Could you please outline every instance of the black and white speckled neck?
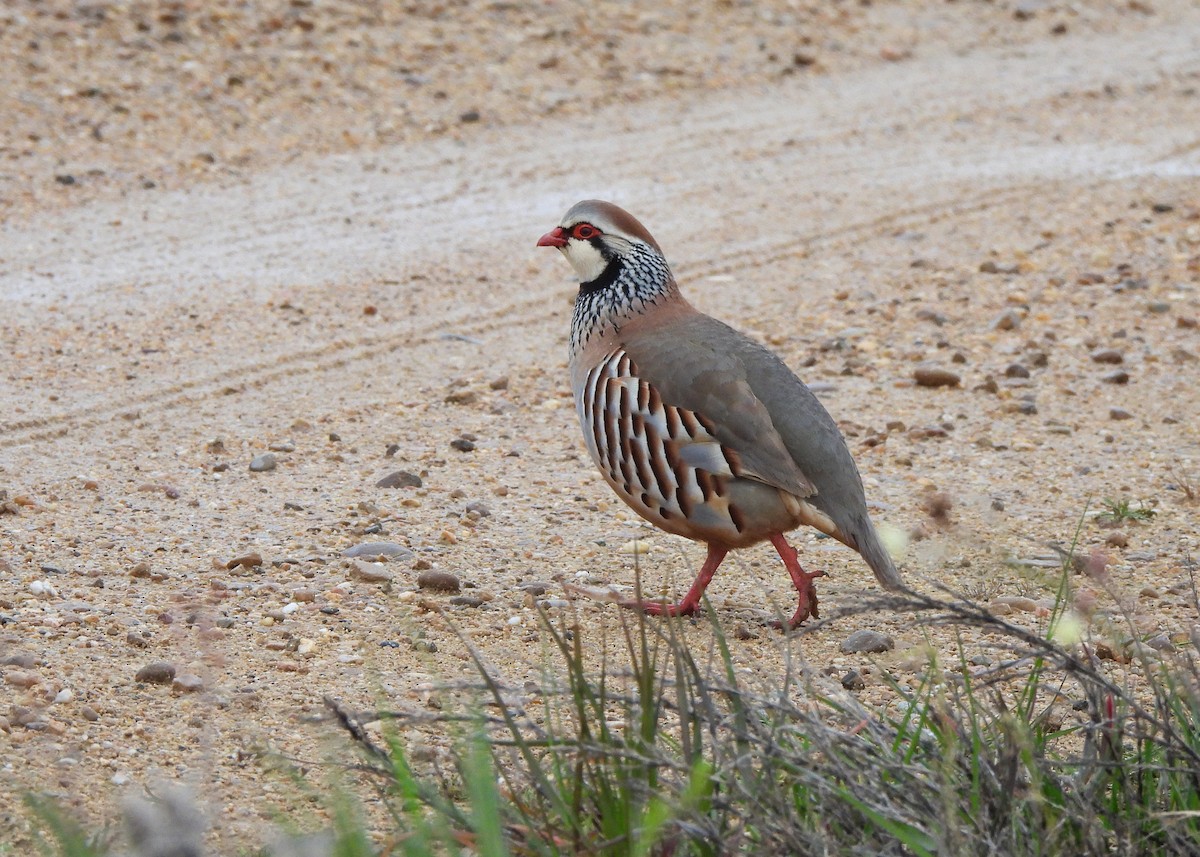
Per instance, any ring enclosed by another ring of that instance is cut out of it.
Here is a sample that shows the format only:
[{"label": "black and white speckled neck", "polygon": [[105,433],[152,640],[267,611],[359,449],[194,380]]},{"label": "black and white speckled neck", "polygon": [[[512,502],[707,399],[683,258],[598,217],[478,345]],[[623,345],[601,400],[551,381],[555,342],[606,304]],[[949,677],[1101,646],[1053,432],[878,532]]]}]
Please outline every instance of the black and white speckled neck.
[{"label": "black and white speckled neck", "polygon": [[644,244],[630,242],[618,253],[604,247],[608,264],[597,279],[581,283],[574,307],[570,343],[570,353],[572,357],[587,345],[593,336],[617,335],[626,321],[660,303],[678,290],[665,259],[652,248]]}]

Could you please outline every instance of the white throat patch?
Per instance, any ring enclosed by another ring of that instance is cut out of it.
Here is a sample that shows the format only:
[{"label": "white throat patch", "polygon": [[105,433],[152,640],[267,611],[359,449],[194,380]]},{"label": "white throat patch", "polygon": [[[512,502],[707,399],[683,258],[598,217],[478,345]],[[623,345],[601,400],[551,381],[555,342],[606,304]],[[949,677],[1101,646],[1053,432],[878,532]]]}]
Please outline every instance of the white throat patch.
[{"label": "white throat patch", "polygon": [[596,247],[588,241],[575,239],[571,239],[563,249],[567,258],[579,277],[581,282],[589,282],[598,278],[604,271],[607,266],[607,261]]}]

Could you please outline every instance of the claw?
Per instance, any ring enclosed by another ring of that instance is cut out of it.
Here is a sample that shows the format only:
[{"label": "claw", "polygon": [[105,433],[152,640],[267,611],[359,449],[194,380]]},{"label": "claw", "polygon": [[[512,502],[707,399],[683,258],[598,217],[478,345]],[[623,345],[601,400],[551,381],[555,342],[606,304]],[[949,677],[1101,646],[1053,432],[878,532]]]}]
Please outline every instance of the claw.
[{"label": "claw", "polygon": [[699,604],[687,604],[686,599],[674,605],[664,601],[650,601],[628,600],[617,602],[619,606],[629,609],[639,610],[648,615],[673,617],[678,616],[693,616],[699,611]]},{"label": "claw", "polygon": [[818,601],[813,582],[817,578],[826,575],[822,570],[807,572],[800,565],[796,550],[787,543],[781,534],[771,537],[771,542],[776,548],[787,569],[798,592],[798,606],[792,618],[787,623],[777,622],[771,624],[791,631],[809,618],[819,618]]}]

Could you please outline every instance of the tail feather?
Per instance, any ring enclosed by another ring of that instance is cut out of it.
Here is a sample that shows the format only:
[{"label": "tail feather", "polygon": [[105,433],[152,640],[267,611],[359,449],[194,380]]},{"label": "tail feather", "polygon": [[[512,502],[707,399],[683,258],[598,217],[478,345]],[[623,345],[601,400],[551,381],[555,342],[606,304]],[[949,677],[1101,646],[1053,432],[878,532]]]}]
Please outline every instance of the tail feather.
[{"label": "tail feather", "polygon": [[864,516],[854,535],[856,544],[852,545],[860,554],[874,573],[878,581],[885,589],[893,591],[905,589],[905,584],[900,573],[869,518]]}]

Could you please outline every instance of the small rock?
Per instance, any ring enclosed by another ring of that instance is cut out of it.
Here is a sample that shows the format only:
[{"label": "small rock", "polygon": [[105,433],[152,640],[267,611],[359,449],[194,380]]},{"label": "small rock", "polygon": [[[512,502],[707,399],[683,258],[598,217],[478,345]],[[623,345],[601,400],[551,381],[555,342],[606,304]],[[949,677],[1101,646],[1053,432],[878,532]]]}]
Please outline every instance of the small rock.
[{"label": "small rock", "polygon": [[1157,599],[1161,598],[1161,592],[1156,588],[1152,586],[1144,586],[1139,590],[1139,595],[1142,597],[1152,599]]},{"label": "small rock", "polygon": [[1147,305],[1147,310],[1152,314],[1164,314],[1170,312],[1171,304],[1166,301],[1153,301]]},{"label": "small rock", "polygon": [[961,377],[955,372],[937,366],[919,366],[914,370],[913,377],[919,386],[930,387],[958,387],[961,383]]},{"label": "small rock", "polygon": [[1013,612],[1036,612],[1038,608],[1037,602],[1030,598],[1021,596],[1002,596],[991,600],[990,605],[993,609],[998,605],[1005,605]]},{"label": "small rock", "polygon": [[393,574],[380,564],[355,560],[351,565],[350,569],[351,577],[370,583],[383,583],[393,580]]},{"label": "small rock", "polygon": [[450,602],[452,605],[476,608],[485,603],[485,599],[477,596],[465,595],[451,597]]},{"label": "small rock", "polygon": [[126,641],[129,645],[140,648],[145,648],[149,643],[148,639],[137,632],[131,630],[126,633]]},{"label": "small rock", "polygon": [[458,577],[452,573],[438,570],[429,570],[418,574],[417,581],[418,588],[435,591],[456,593],[460,591],[461,585]]},{"label": "small rock", "polygon": [[148,562],[142,561],[134,565],[130,570],[130,576],[136,578],[149,578],[151,575],[151,568]]},{"label": "small rock", "polygon": [[880,653],[892,650],[895,646],[894,638],[884,633],[868,629],[861,629],[854,632],[841,643],[840,650],[845,654],[858,653]]},{"label": "small rock", "polygon": [[86,720],[90,722],[95,722],[100,719],[100,715],[92,706],[84,704],[80,709],[81,716]]},{"label": "small rock", "polygon": [[475,441],[462,437],[454,439],[450,442],[450,446],[455,449],[462,452],[470,452],[476,449]]},{"label": "small rock", "polygon": [[518,585],[519,589],[535,597],[540,597],[545,595],[550,588],[550,584],[542,582],[535,581],[523,583]]},{"label": "small rock", "polygon": [[1117,370],[1106,374],[1101,377],[1101,382],[1122,385],[1127,384],[1130,379],[1128,372],[1121,370]]},{"label": "small rock", "polygon": [[1029,369],[1019,363],[1013,363],[1006,367],[1005,373],[1006,377],[1015,378],[1029,378],[1031,374]]},{"label": "small rock", "polygon": [[203,690],[205,686],[205,682],[200,676],[190,673],[184,673],[174,678],[172,682],[172,690],[176,692],[189,693],[195,693]]},{"label": "small rock", "polygon": [[400,470],[389,474],[380,479],[375,483],[376,487],[383,488],[395,488],[422,487],[423,482],[420,476],[407,471]]},{"label": "small rock", "polygon": [[509,385],[509,380],[508,376],[502,376],[494,379],[489,383],[490,390],[499,391],[503,391],[508,389]]},{"label": "small rock", "polygon": [[41,679],[37,673],[20,671],[13,671],[5,674],[5,682],[16,687],[24,688],[28,688],[40,683]]},{"label": "small rock", "polygon": [[467,405],[475,403],[478,399],[478,394],[472,390],[457,390],[446,395],[444,401],[450,404]]},{"label": "small rock", "polygon": [[1123,548],[1128,546],[1129,540],[1127,535],[1120,531],[1113,531],[1106,536],[1105,542],[1108,546]]},{"label": "small rock", "polygon": [[645,555],[649,553],[651,549],[651,544],[645,540],[635,539],[625,543],[620,547],[619,552],[623,554],[634,555]]},{"label": "small rock", "polygon": [[249,465],[250,472],[265,472],[274,470],[277,466],[277,460],[275,454],[267,452],[259,455],[253,458]]},{"label": "small rock", "polygon": [[1014,309],[1010,308],[1003,311],[993,320],[989,326],[990,330],[996,330],[1005,331],[1017,329],[1020,325],[1022,320],[1020,314]]},{"label": "small rock", "polygon": [[851,670],[844,675],[841,679],[841,683],[844,688],[848,690],[860,690],[864,689],[866,685],[864,679],[857,670]]},{"label": "small rock", "polygon": [[135,681],[146,683],[165,684],[170,683],[176,676],[176,666],[168,662],[153,662],[139,669],[135,676]]},{"label": "small rock", "polygon": [[268,445],[268,449],[277,452],[293,452],[295,449],[295,445],[291,440],[273,443]]},{"label": "small rock", "polygon": [[231,570],[240,567],[250,568],[262,566],[264,560],[259,553],[252,553],[232,559],[225,564],[226,569]]},{"label": "small rock", "polygon": [[1109,410],[1109,419],[1119,421],[1133,419],[1133,414],[1123,408],[1117,407],[1111,407]]},{"label": "small rock", "polygon": [[1129,659],[1128,655],[1121,651],[1106,643],[1101,642],[1095,644],[1094,651],[1097,658],[1120,663],[1128,663]]},{"label": "small rock", "polygon": [[25,669],[31,669],[37,667],[42,661],[37,656],[27,653],[17,653],[6,657],[0,661],[0,665],[11,666],[16,666]]},{"label": "small rock", "polygon": [[1111,364],[1115,365],[1124,363],[1123,353],[1116,349],[1108,348],[1093,351],[1090,356],[1093,362],[1104,364]]},{"label": "small rock", "polygon": [[1159,652],[1164,652],[1171,653],[1177,650],[1175,645],[1167,634],[1159,634],[1150,638],[1146,641],[1145,645]]},{"label": "small rock", "polygon": [[382,557],[389,559],[407,559],[413,557],[413,551],[408,548],[392,542],[368,542],[353,546],[343,551],[343,556],[350,558],[363,557],[375,558]]}]

